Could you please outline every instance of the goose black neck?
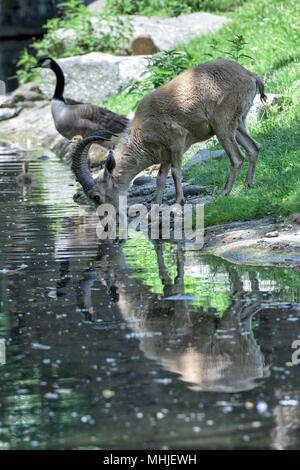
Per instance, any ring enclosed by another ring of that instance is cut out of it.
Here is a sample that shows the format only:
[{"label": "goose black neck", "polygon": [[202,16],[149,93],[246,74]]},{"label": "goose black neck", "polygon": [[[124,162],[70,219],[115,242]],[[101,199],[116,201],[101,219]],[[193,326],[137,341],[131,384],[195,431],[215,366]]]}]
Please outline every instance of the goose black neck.
[{"label": "goose black neck", "polygon": [[64,75],[62,70],[58,64],[54,61],[52,61],[51,64],[51,68],[54,72],[56,75],[56,87],[54,92],[53,99],[64,101],[63,95],[65,82],[64,79]]}]

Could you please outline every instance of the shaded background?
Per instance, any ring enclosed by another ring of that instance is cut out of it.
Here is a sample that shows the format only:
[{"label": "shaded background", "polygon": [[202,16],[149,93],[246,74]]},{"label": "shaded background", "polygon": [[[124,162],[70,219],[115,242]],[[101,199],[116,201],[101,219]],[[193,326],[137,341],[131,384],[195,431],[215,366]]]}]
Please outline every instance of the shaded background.
[{"label": "shaded background", "polygon": [[[11,91],[18,86],[17,78],[13,78],[16,72],[16,66],[20,55],[24,48],[28,46],[35,38],[41,37],[43,33],[43,26],[49,18],[55,17],[58,13],[58,9],[57,5],[63,1],[61,0],[27,0],[0,0],[0,80],[5,81],[7,91]],[[84,0],[87,6],[93,0]]]}]

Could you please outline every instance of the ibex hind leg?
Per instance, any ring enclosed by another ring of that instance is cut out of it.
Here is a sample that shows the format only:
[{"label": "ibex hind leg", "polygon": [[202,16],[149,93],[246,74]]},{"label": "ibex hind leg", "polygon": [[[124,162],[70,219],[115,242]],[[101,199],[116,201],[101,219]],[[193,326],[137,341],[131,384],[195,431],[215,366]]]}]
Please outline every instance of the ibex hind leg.
[{"label": "ibex hind leg", "polygon": [[171,173],[174,181],[176,194],[176,203],[183,205],[184,203],[184,198],[182,186],[182,162],[183,148],[183,144],[181,149],[177,151],[173,150],[171,154]]},{"label": "ibex hind leg", "polygon": [[223,195],[229,195],[233,187],[241,167],[245,158],[238,145],[236,139],[235,134],[235,130],[230,129],[225,130],[223,125],[222,129],[218,130],[215,126],[215,133],[220,143],[229,157],[231,167],[230,168],[230,172],[223,190]]},{"label": "ibex hind leg", "polygon": [[243,119],[240,119],[238,127],[236,134],[236,138],[239,145],[243,147],[247,153],[249,158],[248,170],[245,182],[246,185],[250,187],[253,185],[256,169],[260,147],[259,143],[254,140],[248,133]]},{"label": "ibex hind leg", "polygon": [[252,144],[256,149],[258,153],[260,149],[260,144],[256,141],[253,138],[249,133],[246,127],[245,120],[246,116],[244,116],[238,120],[238,129],[245,137],[251,141]]},{"label": "ibex hind leg", "polygon": [[166,181],[170,167],[170,164],[160,164],[160,169],[157,175],[156,184],[156,190],[155,201],[157,204],[161,204],[162,202],[163,193],[165,186]]}]

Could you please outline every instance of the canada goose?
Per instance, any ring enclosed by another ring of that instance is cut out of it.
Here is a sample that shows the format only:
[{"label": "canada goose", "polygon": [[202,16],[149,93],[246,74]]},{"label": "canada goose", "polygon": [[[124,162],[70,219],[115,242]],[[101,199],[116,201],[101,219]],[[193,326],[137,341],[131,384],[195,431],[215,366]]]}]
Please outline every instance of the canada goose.
[{"label": "canada goose", "polygon": [[[50,68],[56,75],[56,86],[52,100],[51,109],[55,126],[58,132],[67,139],[71,139],[75,135],[80,135],[84,138],[90,135],[102,135],[106,140],[110,140],[110,144],[104,142],[104,146],[109,147],[111,143],[115,144],[119,139],[120,135],[125,129],[129,122],[127,117],[115,113],[107,109],[89,104],[68,105],[65,101],[63,95],[65,81],[63,71],[56,61],[49,57],[44,57],[39,59],[37,63],[31,68]],[[116,136],[116,139],[111,138]]]},{"label": "canada goose", "polygon": [[32,174],[28,173],[29,166],[29,162],[27,161],[23,161],[22,163],[23,173],[19,174],[17,178],[17,183],[19,186],[28,187],[29,187],[35,184],[37,181],[38,180],[36,176]]},{"label": "canada goose", "polygon": [[[95,166],[99,167],[100,165],[104,163],[104,159],[106,155],[106,151],[102,151],[104,150],[103,148],[101,152],[101,146],[99,149],[99,146],[96,150],[92,149],[89,153],[90,146],[88,146],[84,151],[87,156],[88,166],[91,167]],[[81,135],[77,135],[72,137],[71,141],[73,144],[77,144],[83,140],[83,138]],[[72,159],[72,155],[71,153],[71,157]]]}]

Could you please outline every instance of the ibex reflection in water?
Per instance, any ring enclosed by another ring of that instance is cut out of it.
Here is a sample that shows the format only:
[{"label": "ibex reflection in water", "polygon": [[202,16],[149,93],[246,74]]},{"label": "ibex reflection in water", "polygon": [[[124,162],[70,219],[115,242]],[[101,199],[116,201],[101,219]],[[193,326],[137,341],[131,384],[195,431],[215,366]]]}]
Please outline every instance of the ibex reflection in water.
[{"label": "ibex reflection in water", "polygon": [[95,287],[95,283],[99,282],[104,285],[107,297],[103,299],[103,303],[113,303],[127,323],[132,332],[128,337],[137,337],[139,346],[147,358],[154,360],[167,370],[179,375],[181,380],[189,384],[190,388],[197,390],[234,392],[251,389],[257,385],[256,379],[265,377],[269,374],[268,367],[264,363],[264,356],[255,340],[251,324],[252,317],[261,309],[261,296],[255,272],[250,280],[252,292],[246,292],[235,268],[226,264],[227,276],[233,289],[230,305],[220,318],[215,309],[211,308],[206,311],[201,307],[193,305],[185,295],[184,274],[186,255],[183,244],[173,244],[171,250],[176,259],[177,274],[173,282],[164,259],[163,246],[161,242],[153,243],[156,255],[159,276],[163,287],[163,295],[153,293],[142,278],[136,278],[137,273],[130,267],[124,253],[124,247],[119,243],[109,241],[98,246],[98,253],[88,270],[83,273],[83,277],[76,289],[78,293],[78,305],[85,313],[84,319],[96,325],[97,315],[97,306],[93,304],[92,291]]}]

